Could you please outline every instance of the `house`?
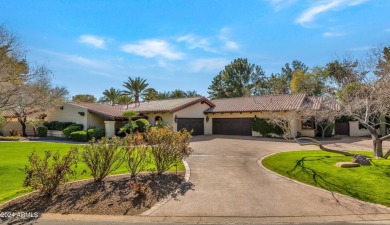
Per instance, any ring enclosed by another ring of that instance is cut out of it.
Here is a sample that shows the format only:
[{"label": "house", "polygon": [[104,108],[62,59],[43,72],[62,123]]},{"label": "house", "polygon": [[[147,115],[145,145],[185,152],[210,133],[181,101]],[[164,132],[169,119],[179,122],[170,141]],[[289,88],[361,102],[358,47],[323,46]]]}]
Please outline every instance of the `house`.
[{"label": "house", "polygon": [[[238,135],[257,136],[261,134],[252,131],[252,124],[253,118],[269,118],[273,116],[282,116],[282,114],[295,113],[296,110],[303,106],[308,106],[314,109],[318,108],[321,103],[321,98],[315,97],[309,97],[305,94],[287,94],[283,95],[275,95],[244,97],[210,100],[204,97],[200,97],[176,99],[159,100],[126,105],[112,105],[92,103],[69,102],[47,113],[46,121],[50,121],[73,122],[84,125],[84,129],[91,127],[98,127],[105,128],[107,136],[111,137],[115,135],[119,129],[127,122],[127,118],[122,115],[123,112],[132,110],[139,113],[138,118],[146,118],[152,126],[162,122],[169,124],[174,130],[180,130],[184,128],[188,130],[193,130],[193,135],[212,134]],[[295,136],[299,135],[313,137],[316,133],[316,128],[313,121],[307,121],[293,120],[291,126],[291,133]]]}]

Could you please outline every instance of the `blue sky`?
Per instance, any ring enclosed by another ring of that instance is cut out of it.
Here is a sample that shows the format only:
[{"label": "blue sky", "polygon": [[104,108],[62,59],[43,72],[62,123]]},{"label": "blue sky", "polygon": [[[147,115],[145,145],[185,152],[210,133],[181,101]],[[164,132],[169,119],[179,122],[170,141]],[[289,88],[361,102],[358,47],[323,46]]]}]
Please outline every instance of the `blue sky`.
[{"label": "blue sky", "polygon": [[235,58],[243,57],[263,68],[267,75],[278,72],[285,63],[297,59],[302,61],[310,67],[323,65],[332,60],[347,54],[357,57],[363,57],[369,49],[381,43],[389,43],[390,31],[390,0],[220,0],[145,0],[141,1],[119,0],[106,1],[100,0],[73,1],[69,0],[56,1],[52,0],[28,1],[2,0],[0,4],[0,21],[18,35],[28,52],[29,60],[40,64],[45,63],[53,71],[55,84],[67,87],[72,95],[87,93],[100,97],[103,91],[111,87],[122,89],[122,84],[129,77],[141,76],[146,79],[150,85],[160,91],[169,91],[175,89],[196,90],[201,94],[207,96],[207,89],[213,77]]}]

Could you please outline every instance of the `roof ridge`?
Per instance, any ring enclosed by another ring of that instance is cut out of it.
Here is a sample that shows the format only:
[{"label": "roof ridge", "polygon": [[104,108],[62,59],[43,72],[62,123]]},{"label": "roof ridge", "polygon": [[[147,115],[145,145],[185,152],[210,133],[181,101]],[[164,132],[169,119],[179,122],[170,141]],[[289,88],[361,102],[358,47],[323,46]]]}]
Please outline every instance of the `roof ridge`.
[{"label": "roof ridge", "polygon": [[251,96],[243,96],[239,97],[223,98],[219,98],[211,100],[209,101],[220,100],[233,99],[246,98],[263,97],[269,97],[284,96],[288,96],[301,95],[305,95],[306,97],[306,93],[289,93],[287,94],[271,94],[267,95]]}]

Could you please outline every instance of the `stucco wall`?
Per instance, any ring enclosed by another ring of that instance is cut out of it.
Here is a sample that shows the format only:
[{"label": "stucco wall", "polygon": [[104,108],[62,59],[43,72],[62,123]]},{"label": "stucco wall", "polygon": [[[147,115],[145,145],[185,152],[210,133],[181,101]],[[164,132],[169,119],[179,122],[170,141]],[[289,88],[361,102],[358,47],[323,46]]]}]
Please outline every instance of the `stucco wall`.
[{"label": "stucco wall", "polygon": [[[2,131],[5,136],[9,136],[9,131],[12,130],[17,130],[21,136],[22,134],[22,128],[21,124],[17,121],[10,121],[5,124],[4,127],[2,125]],[[27,125],[26,130],[27,135],[31,136],[34,135],[33,128],[31,125]]]},{"label": "stucco wall", "polygon": [[[62,111],[60,108],[58,108],[48,113],[47,118],[46,116],[46,121],[52,121],[69,122],[73,122],[79,124],[83,124],[85,129],[89,128],[88,127],[88,113],[87,109],[82,107],[73,105],[64,102],[63,109]],[[82,116],[77,112],[84,112],[84,116]],[[104,123],[103,126],[104,128]]]},{"label": "stucco wall", "polygon": [[[178,118],[204,118],[206,117],[204,113],[204,111],[210,107],[207,103],[201,104],[201,102],[198,103],[191,106],[176,112],[172,115],[174,119],[176,115],[177,117]],[[173,126],[174,130],[177,130],[177,123],[173,123]],[[205,133],[206,131],[206,125],[205,127]],[[206,121],[203,122],[206,124]]]},{"label": "stucco wall", "polygon": [[[356,136],[354,137],[365,136],[369,136],[370,134],[369,130],[367,129],[359,129],[359,122],[357,121],[349,121],[349,128],[350,136]],[[380,134],[380,129],[377,129],[377,133]]]},{"label": "stucco wall", "polygon": [[104,121],[108,119],[104,119],[104,118],[92,113],[89,113],[88,111],[87,115],[88,127],[92,127],[103,128],[105,127]]},{"label": "stucco wall", "polygon": [[156,116],[160,116],[163,120],[163,122],[167,123],[168,125],[172,127],[173,125],[173,114],[169,113],[149,113],[145,115],[148,116],[148,120],[151,126],[155,126],[155,118]]}]

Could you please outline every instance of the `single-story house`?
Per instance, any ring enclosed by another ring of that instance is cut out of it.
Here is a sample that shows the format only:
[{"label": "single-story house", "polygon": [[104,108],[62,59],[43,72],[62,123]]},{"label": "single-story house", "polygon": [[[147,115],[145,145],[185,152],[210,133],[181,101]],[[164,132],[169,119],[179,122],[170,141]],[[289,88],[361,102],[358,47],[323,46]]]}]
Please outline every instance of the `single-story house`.
[{"label": "single-story house", "polygon": [[[112,137],[127,122],[127,118],[121,114],[126,111],[135,111],[139,113],[138,118],[144,118],[148,120],[152,126],[162,121],[170,126],[175,130],[180,130],[184,128],[193,131],[193,135],[212,134],[259,136],[260,134],[251,130],[253,118],[268,118],[287,113],[292,113],[304,106],[314,109],[318,109],[322,102],[322,98],[318,97],[308,97],[305,93],[300,94],[292,94],[242,97],[210,100],[204,97],[200,97],[147,101],[138,104],[120,105],[112,105],[92,103],[68,102],[57,108],[48,112],[45,121],[73,122],[84,125],[84,129],[91,127],[96,127],[105,128],[106,136]],[[316,127],[314,121],[307,121],[293,120],[291,126],[291,134],[295,136],[299,135],[312,137],[316,135]],[[3,130],[6,135],[9,129],[6,124]],[[15,129],[14,124],[11,128]]]}]

